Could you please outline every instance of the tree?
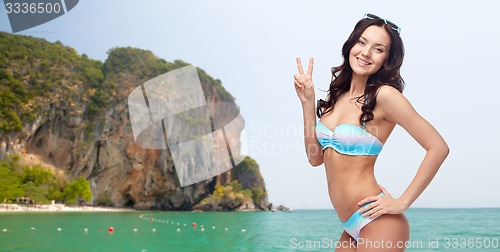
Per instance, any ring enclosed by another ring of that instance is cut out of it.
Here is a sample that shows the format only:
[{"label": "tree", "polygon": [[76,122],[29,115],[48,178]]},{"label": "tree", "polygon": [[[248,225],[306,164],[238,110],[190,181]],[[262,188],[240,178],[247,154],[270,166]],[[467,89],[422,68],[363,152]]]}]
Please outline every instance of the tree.
[{"label": "tree", "polygon": [[47,198],[48,192],[48,190],[47,185],[43,184],[44,185],[39,185],[37,186],[34,182],[30,181],[28,182],[23,185],[25,193],[25,196],[34,201],[38,204],[43,203],[41,204],[46,204],[50,202],[51,201]]},{"label": "tree", "polygon": [[21,180],[12,170],[8,164],[4,162],[0,162],[0,201],[15,199],[17,197],[22,197],[25,193],[23,189],[21,184]]},{"label": "tree", "polygon": [[65,202],[67,204],[76,204],[82,200],[89,201],[90,201],[92,197],[92,193],[90,188],[90,184],[85,178],[80,176],[78,179],[69,183],[64,190]]},{"label": "tree", "polygon": [[45,168],[38,164],[30,167],[29,166],[24,169],[24,174],[23,183],[27,184],[25,183],[33,182],[35,186],[39,186],[48,182],[52,176],[51,172],[47,170]]}]

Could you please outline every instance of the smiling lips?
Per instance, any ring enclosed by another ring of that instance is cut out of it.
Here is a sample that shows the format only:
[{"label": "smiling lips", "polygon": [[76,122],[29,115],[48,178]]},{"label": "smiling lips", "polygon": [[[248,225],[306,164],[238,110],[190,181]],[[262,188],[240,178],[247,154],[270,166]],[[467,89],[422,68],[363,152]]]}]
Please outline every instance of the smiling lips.
[{"label": "smiling lips", "polygon": [[362,65],[369,66],[367,65],[371,65],[372,64],[368,62],[360,59],[361,58],[356,57],[357,61]]}]

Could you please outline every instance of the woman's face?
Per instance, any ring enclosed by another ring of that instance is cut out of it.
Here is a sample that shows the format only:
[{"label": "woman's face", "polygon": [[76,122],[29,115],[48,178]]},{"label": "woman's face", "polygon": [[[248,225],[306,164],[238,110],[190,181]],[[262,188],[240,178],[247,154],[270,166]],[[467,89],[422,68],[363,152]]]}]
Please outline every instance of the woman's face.
[{"label": "woman's face", "polygon": [[353,71],[353,75],[355,74],[367,77],[377,72],[386,62],[389,55],[390,43],[390,39],[389,35],[384,28],[375,25],[371,25],[365,29],[358,41],[350,50],[349,59],[350,65]]}]

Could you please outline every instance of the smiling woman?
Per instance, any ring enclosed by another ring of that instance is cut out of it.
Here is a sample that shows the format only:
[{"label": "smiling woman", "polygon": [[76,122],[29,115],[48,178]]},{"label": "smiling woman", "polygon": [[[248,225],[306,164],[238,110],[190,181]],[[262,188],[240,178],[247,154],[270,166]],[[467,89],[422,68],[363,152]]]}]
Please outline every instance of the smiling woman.
[{"label": "smiling woman", "polygon": [[[387,33],[384,32],[382,27],[374,26],[369,26],[360,37],[358,42],[352,48],[349,55],[350,59],[349,58],[350,65],[354,72],[357,72],[363,75],[370,75],[381,69],[385,62],[388,54],[390,42],[390,38]],[[371,54],[371,58],[367,56]]]},{"label": "smiling woman", "polygon": [[[296,58],[299,73],[294,76],[295,89],[303,107],[305,148],[310,164],[314,166],[325,165],[330,198],[344,230],[339,240],[340,243],[355,243],[357,247],[337,247],[335,251],[370,251],[374,249],[370,244],[384,241],[393,244],[404,243],[409,240],[409,224],[403,212],[410,206],[429,184],[449,152],[446,143],[434,127],[418,114],[402,93],[404,83],[399,71],[403,62],[404,50],[399,27],[391,22],[372,14],[367,14],[357,24],[342,48],[343,64],[332,69],[332,80],[326,100],[320,99],[316,108],[312,76],[314,60],[310,59],[308,70],[305,74],[300,59]],[[400,198],[393,198],[387,190],[378,184],[374,174],[374,167],[377,157],[396,124],[402,126],[427,152],[414,179]],[[393,247],[383,251],[404,251],[404,247]],[[319,121],[314,117],[315,110]]]}]

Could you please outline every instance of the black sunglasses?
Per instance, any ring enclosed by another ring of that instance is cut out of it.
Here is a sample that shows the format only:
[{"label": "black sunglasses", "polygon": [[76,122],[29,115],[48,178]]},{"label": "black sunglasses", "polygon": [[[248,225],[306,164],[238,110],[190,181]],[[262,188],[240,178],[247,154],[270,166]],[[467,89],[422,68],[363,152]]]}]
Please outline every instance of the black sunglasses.
[{"label": "black sunglasses", "polygon": [[380,19],[382,20],[394,30],[398,32],[398,34],[400,34],[401,28],[397,26],[397,25],[390,21],[384,18],[380,18],[379,16],[372,14],[368,13],[364,15],[364,18],[373,19]]}]

